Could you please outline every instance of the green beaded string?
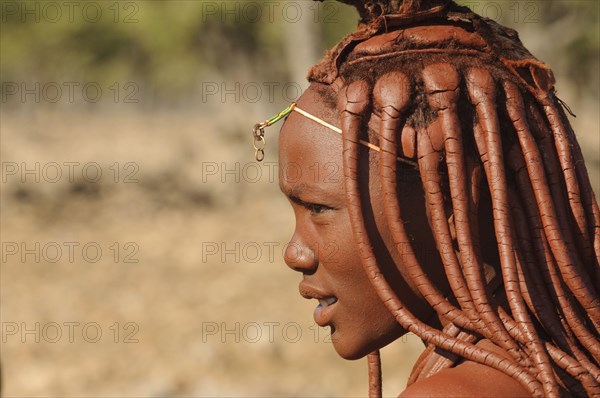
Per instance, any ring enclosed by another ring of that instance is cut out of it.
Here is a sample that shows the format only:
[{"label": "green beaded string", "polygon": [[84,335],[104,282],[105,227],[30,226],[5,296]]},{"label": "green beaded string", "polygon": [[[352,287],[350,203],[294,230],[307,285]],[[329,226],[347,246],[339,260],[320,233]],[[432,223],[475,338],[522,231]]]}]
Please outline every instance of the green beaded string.
[{"label": "green beaded string", "polygon": [[254,139],[253,146],[255,150],[255,156],[256,160],[260,162],[264,159],[264,149],[266,145],[266,142],[264,134],[264,128],[272,125],[276,123],[280,120],[284,118],[291,113],[296,105],[294,101],[285,109],[269,119],[261,123],[256,124],[253,129],[253,137]]}]

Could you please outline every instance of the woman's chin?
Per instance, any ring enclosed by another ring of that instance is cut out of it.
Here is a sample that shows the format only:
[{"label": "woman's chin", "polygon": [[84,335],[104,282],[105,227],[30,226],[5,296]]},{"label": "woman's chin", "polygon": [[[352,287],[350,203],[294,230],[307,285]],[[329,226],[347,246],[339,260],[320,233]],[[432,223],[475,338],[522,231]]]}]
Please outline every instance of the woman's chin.
[{"label": "woman's chin", "polygon": [[332,327],[331,341],[338,355],[344,359],[349,360],[355,360],[363,358],[370,353],[386,346],[405,334],[407,332],[399,333],[398,332],[385,335],[373,340],[372,336],[363,336],[366,338],[361,340],[360,336],[356,336],[355,330],[350,332],[349,336],[344,334],[344,330],[336,329]]},{"label": "woman's chin", "polygon": [[342,344],[338,344],[334,342],[333,344],[336,351],[339,356],[346,360],[355,360],[360,359],[366,356],[371,351],[347,346]]},{"label": "woman's chin", "polygon": [[332,336],[332,341],[334,348],[339,356],[347,360],[355,360],[360,359],[372,352],[383,347],[389,343],[382,344],[377,342],[369,341],[370,342],[358,341],[356,340],[356,336],[350,336],[350,338],[345,339],[342,333],[336,337],[334,333]]}]

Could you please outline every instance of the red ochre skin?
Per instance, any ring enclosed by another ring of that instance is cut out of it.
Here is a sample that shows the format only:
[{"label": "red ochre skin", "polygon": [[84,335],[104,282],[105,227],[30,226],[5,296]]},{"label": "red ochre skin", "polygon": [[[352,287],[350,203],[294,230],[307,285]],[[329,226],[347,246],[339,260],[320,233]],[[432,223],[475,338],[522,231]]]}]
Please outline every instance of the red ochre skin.
[{"label": "red ochre skin", "polygon": [[[293,111],[288,117],[280,133],[280,188],[289,199],[295,214],[296,226],[285,256],[286,264],[303,275],[300,292],[304,297],[321,298],[335,296],[338,301],[326,310],[332,314],[328,324],[333,327],[332,342],[339,355],[347,359],[357,359],[401,336],[404,332],[374,291],[362,267],[352,233],[352,229],[345,204],[341,152],[341,137],[334,132]],[[325,118],[323,105],[312,101],[312,94],[309,90],[298,102],[299,107],[319,117]],[[399,287],[405,291],[410,290],[404,282]]]},{"label": "red ochre skin", "polygon": [[[388,344],[406,333],[385,306],[374,290],[361,264],[346,205],[343,181],[342,154],[342,138],[336,133],[294,111],[289,115],[280,132],[279,152],[280,170],[279,182],[281,190],[289,199],[295,214],[296,226],[285,257],[288,267],[301,273],[300,294],[309,299],[337,297],[336,303],[316,313],[316,323],[331,326],[333,345],[339,355],[346,359],[357,359]],[[378,173],[378,157],[370,150],[361,151],[361,160],[371,172],[363,177],[361,185],[370,187],[362,197],[365,208],[365,223],[373,244],[373,250],[385,276],[408,310],[427,321],[429,326],[440,328],[440,321],[413,284],[406,271],[402,256],[397,250],[388,250],[394,246],[385,217]],[[443,370],[433,376],[414,383],[399,396],[405,397],[514,397],[529,396],[526,390],[515,380],[497,370],[471,361],[466,361],[453,368]],[[431,279],[448,291],[439,259],[435,252],[435,244],[429,232],[421,184],[418,178],[407,178],[399,183],[399,196],[402,206],[412,210],[404,213],[404,222],[423,261],[422,265]],[[298,107],[336,126],[340,125],[338,111],[331,110],[312,85],[298,101]],[[488,341],[484,340],[476,344],[505,357],[503,350]]]},{"label": "red ochre skin", "polygon": [[[466,361],[453,368],[445,369],[434,375],[411,385],[399,395],[399,397],[422,398],[449,398],[470,397],[485,398],[532,397],[520,383],[503,373],[490,367],[470,361]],[[508,358],[507,354],[487,340],[483,340],[476,345]]]}]

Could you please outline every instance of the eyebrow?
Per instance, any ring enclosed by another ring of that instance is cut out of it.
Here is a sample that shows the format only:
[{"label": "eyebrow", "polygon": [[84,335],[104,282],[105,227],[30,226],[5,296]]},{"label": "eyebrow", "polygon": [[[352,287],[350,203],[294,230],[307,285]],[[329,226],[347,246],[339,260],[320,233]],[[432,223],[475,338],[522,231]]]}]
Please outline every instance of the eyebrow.
[{"label": "eyebrow", "polygon": [[287,197],[294,201],[302,201],[300,197],[303,191],[303,187],[293,187],[289,189],[285,188],[280,182],[279,187],[281,192]]},{"label": "eyebrow", "polygon": [[290,189],[286,189],[280,184],[279,186],[282,193],[286,196],[292,201],[300,205],[310,204],[311,202],[304,201],[301,197],[307,191],[309,191],[316,196],[327,197],[328,193],[317,187],[310,187],[308,188],[304,185],[299,186],[295,186]]},{"label": "eyebrow", "polygon": [[300,197],[301,194],[303,189],[295,187],[290,190],[284,189],[280,184],[280,189],[285,196],[291,201],[296,204],[305,207],[307,204],[307,202],[303,201]]},{"label": "eyebrow", "polygon": [[301,206],[306,207],[309,203],[304,201],[297,196],[293,195],[287,195],[288,198],[293,202]]}]

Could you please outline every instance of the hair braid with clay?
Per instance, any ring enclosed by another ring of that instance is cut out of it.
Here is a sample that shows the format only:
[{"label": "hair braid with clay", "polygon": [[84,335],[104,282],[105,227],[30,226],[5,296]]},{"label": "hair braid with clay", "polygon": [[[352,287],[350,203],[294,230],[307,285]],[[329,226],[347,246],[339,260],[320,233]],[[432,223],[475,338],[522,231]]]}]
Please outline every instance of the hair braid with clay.
[{"label": "hair braid with clay", "polygon": [[[344,38],[309,74],[309,81],[323,85],[338,101],[343,137],[343,159],[346,199],[362,262],[376,291],[402,327],[423,339],[428,345],[424,358],[436,348],[446,354],[436,366],[415,365],[409,384],[451,364],[453,358],[462,358],[490,366],[519,381],[534,396],[600,396],[600,301],[597,289],[600,284],[600,214],[576,138],[554,89],[554,77],[548,66],[534,58],[523,46],[515,32],[445,0],[347,1],[360,12],[361,20],[357,31]],[[380,271],[364,222],[359,183],[359,140],[369,138],[367,134],[369,122],[379,125],[377,140],[381,148],[379,166],[385,214],[394,241],[404,260],[410,277],[433,309],[449,323],[439,331],[408,311]],[[398,156],[416,160],[428,210],[429,221],[453,297],[447,300],[439,287],[432,282],[418,260],[403,223],[397,191],[398,174],[407,171],[395,161]],[[481,252],[477,219],[484,195],[490,199],[498,254],[497,275],[490,281]],[[370,389],[375,396],[381,388],[378,353],[370,354]],[[507,359],[474,344],[486,338],[510,354]]]}]

